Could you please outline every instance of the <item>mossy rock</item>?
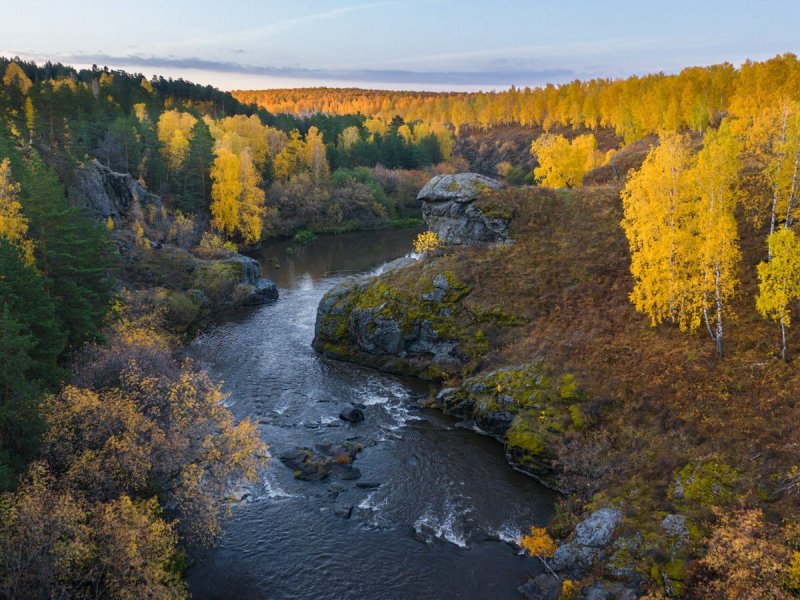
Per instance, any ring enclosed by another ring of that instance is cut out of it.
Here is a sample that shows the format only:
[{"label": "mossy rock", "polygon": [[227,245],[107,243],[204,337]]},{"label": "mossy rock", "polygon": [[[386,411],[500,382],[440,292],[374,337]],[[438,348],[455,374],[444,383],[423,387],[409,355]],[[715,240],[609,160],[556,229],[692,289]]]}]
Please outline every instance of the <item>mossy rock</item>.
[{"label": "mossy rock", "polygon": [[714,506],[726,506],[734,502],[738,497],[736,490],[740,475],[736,469],[718,460],[711,460],[698,464],[689,464],[679,471],[671,488],[671,495],[676,502],[684,504],[694,504],[704,509],[709,509]]},{"label": "mossy rock", "polygon": [[460,282],[452,272],[428,266],[412,265],[377,277],[354,279],[337,286],[324,297],[318,309],[314,348],[335,358],[360,363],[390,371],[430,379],[442,379],[460,373],[464,367],[477,361],[491,350],[490,340],[497,330],[515,325],[519,320],[498,310],[467,306],[465,300],[472,291],[471,287]]},{"label": "mossy rock", "polygon": [[437,397],[438,403],[444,412],[463,419],[473,420],[480,426],[485,417],[496,423],[498,415],[510,415],[513,419],[509,428],[501,438],[505,443],[509,460],[515,467],[536,477],[548,485],[555,487],[554,466],[555,448],[566,432],[585,428],[589,423],[581,407],[584,397],[578,388],[574,377],[552,378],[541,362],[517,367],[497,370],[464,380],[459,388],[446,390]]}]

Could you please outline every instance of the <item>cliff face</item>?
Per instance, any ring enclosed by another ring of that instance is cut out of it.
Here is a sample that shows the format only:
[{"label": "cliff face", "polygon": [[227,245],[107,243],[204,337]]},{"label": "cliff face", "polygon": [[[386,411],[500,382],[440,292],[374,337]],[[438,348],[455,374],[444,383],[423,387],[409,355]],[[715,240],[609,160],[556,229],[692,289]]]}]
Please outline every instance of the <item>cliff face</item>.
[{"label": "cliff face", "polygon": [[447,244],[488,244],[508,241],[509,219],[502,215],[488,214],[475,206],[475,200],[488,190],[497,190],[503,188],[498,182],[485,176],[473,173],[463,173],[455,175],[444,175],[433,177],[418,194],[417,199],[422,201],[422,210],[424,219],[429,229],[435,232],[441,240]]},{"label": "cliff face", "polygon": [[80,168],[77,173],[78,187],[81,193],[78,199],[78,204],[89,210],[105,221],[109,217],[116,220],[126,216],[136,201],[143,208],[149,204],[154,204],[160,209],[162,205],[160,198],[147,192],[142,185],[127,173],[116,173],[96,160],[92,160]]},{"label": "cliff face", "polygon": [[418,264],[402,267],[403,276],[419,277],[421,282],[420,291],[409,293],[389,285],[395,274],[395,269],[374,278],[352,278],[332,289],[323,299],[318,308],[314,343],[314,348],[327,355],[339,359],[362,364],[401,374],[407,374],[430,379],[439,379],[449,373],[457,372],[476,351],[475,341],[463,326],[468,318],[462,300],[471,291],[468,287],[460,284],[445,273],[432,273]]},{"label": "cliff face", "polygon": [[[332,289],[323,299],[318,308],[314,348],[332,357],[368,365],[389,371],[432,379],[441,379],[456,374],[488,351],[488,338],[496,336],[498,331],[514,324],[514,317],[484,305],[472,305],[467,301],[473,289],[440,264],[436,256],[420,261],[402,261],[376,277],[353,278]],[[490,244],[507,241],[512,212],[498,210],[492,204],[479,201],[487,191],[501,189],[500,183],[480,175],[470,173],[434,177],[420,193],[426,224],[450,246],[474,246],[476,250]]]}]

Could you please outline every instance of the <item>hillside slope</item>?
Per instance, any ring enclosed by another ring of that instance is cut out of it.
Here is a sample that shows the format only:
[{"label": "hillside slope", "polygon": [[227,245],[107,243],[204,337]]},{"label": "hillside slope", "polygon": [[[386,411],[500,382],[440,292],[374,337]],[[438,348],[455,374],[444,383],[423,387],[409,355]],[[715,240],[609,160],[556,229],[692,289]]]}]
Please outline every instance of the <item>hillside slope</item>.
[{"label": "hillside slope", "polygon": [[[751,303],[756,282],[755,269],[744,269],[736,322],[730,325],[729,356],[718,361],[711,341],[702,334],[688,336],[671,327],[652,328],[628,301],[631,286],[627,243],[619,225],[622,215],[618,184],[604,184],[576,191],[553,191],[536,188],[510,189],[484,194],[478,202],[484,211],[512,215],[512,244],[483,248],[455,247],[355,286],[337,307],[340,347],[323,349],[340,358],[368,363],[354,346],[347,326],[353,311],[372,311],[385,321],[394,317],[401,332],[408,334],[427,320],[439,342],[456,344],[447,362],[435,351],[388,357],[380,367],[441,379],[448,388],[434,403],[504,441],[511,462],[566,493],[553,532],[566,538],[579,514],[611,504],[625,513],[616,546],[601,560],[570,570],[571,576],[620,577],[619,568],[624,567],[628,584],[672,595],[699,589],[717,575],[701,562],[720,522],[739,505],[764,511],[776,523],[794,520],[798,407],[795,392],[800,381],[796,367],[777,360],[778,331],[758,318]],[[759,233],[744,225],[741,232],[746,265],[755,264],[763,251]],[[678,544],[661,522],[669,514],[685,525],[685,539]],[[431,300],[438,281],[447,278],[447,292],[437,303]],[[776,553],[789,551],[775,531]]]}]

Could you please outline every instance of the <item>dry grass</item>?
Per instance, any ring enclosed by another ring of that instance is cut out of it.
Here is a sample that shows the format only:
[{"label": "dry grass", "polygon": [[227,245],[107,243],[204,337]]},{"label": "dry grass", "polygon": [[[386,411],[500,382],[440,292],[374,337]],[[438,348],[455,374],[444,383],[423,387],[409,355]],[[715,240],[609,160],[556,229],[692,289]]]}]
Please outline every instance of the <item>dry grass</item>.
[{"label": "dry grass", "polygon": [[[502,191],[482,198],[482,206],[514,212],[513,244],[485,250],[465,248],[436,259],[436,268],[448,270],[473,290],[464,302],[475,307],[495,307],[526,320],[523,327],[513,327],[492,341],[490,352],[475,367],[479,370],[542,359],[557,373],[574,373],[597,405],[599,425],[610,431],[621,468],[611,469],[604,485],[612,494],[639,484],[646,486],[649,506],[670,510],[667,489],[675,472],[687,463],[714,456],[742,472],[742,495],[766,504],[772,512],[786,516],[795,499],[776,494],[782,477],[797,461],[800,375],[795,363],[787,365],[777,359],[778,330],[756,316],[753,299],[756,289],[755,263],[763,259],[763,233],[744,223],[741,230],[744,259],[740,292],[735,306],[736,318],[728,325],[727,358],[717,359],[712,341],[702,332],[688,336],[669,326],[651,328],[647,318],[636,313],[628,299],[632,285],[627,244],[618,222],[622,217],[618,183],[563,192],[532,188]],[[790,353],[800,358],[800,338],[792,332]]]}]

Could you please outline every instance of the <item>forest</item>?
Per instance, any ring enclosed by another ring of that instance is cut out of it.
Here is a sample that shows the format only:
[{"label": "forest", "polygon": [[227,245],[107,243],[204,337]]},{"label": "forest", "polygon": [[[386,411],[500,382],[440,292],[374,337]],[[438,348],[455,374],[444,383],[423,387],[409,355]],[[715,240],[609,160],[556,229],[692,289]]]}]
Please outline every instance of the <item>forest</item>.
[{"label": "forest", "polygon": [[[595,453],[569,472],[597,470],[597,455],[617,456],[634,447],[628,424],[643,416],[675,430],[662,453],[647,447],[648,470],[678,466],[670,452],[679,444],[693,539],[669,561],[655,548],[647,558],[650,596],[677,595],[685,581],[712,597],[796,597],[800,590],[800,530],[795,513],[800,480],[792,433],[763,424],[759,410],[794,410],[794,362],[800,343],[791,328],[800,302],[800,61],[789,53],[766,61],[687,68],[678,74],[595,80],[493,93],[414,93],[325,88],[223,92],[212,87],[101,68],[78,70],[58,64],[0,58],[0,596],[11,598],[186,598],[185,572],[192,552],[217,542],[236,486],[261,478],[269,454],[253,420],[236,421],[224,404],[223,386],[182,355],[182,346],[202,316],[218,318],[244,291],[218,263],[273,237],[291,237],[299,243],[316,234],[421,223],[417,193],[433,175],[464,172],[488,155],[516,214],[525,214],[526,234],[501,278],[508,283],[495,317],[519,299],[547,297],[535,286],[549,281],[564,306],[549,326],[570,330],[569,313],[593,316],[607,300],[625,343],[600,347],[602,335],[587,343],[587,364],[560,345],[552,354],[596,382],[602,351],[635,352],[649,369],[665,365],[686,388],[661,387],[659,400],[685,413],[671,417],[633,402],[597,407]],[[125,213],[96,214],[87,200],[80,173],[92,164],[135,182],[144,192]],[[473,274],[481,263],[427,235],[416,249]],[[618,374],[626,366],[608,359],[613,374],[603,390],[611,399],[649,391]],[[624,495],[630,483],[612,466],[596,475],[610,497]],[[572,295],[593,276],[616,286],[606,299]],[[598,498],[578,486],[561,508],[563,520]],[[532,216],[561,221],[546,233],[559,238],[545,255]],[[552,555],[549,533],[525,539],[530,555]],[[765,448],[750,465],[728,465],[749,442]],[[490,356],[488,344],[483,355],[453,379],[460,380],[507,355]],[[714,428],[745,431],[750,439],[709,443]],[[591,239],[593,248],[581,254],[562,235]],[[184,284],[187,263],[211,262]],[[563,258],[567,264],[598,266],[591,276],[555,262]],[[618,265],[592,263],[605,246]],[[592,441],[576,437],[573,448],[589,454]],[[508,149],[511,135],[524,139],[523,149]],[[698,355],[700,335],[712,352]],[[518,317],[532,325],[543,313]],[[533,332],[522,344],[537,345]]]}]

